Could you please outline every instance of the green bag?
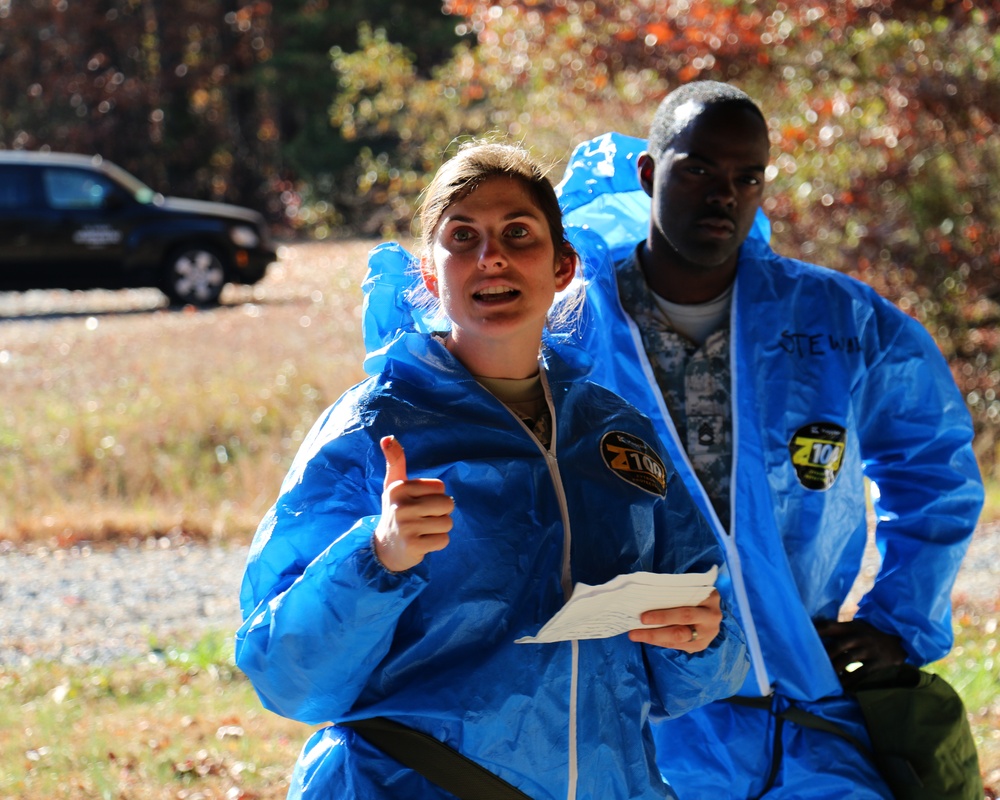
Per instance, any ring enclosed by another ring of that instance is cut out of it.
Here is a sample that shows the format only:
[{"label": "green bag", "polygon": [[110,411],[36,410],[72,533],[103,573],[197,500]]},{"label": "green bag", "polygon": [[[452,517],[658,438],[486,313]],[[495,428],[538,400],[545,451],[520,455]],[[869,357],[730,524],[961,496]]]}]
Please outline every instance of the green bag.
[{"label": "green bag", "polygon": [[906,664],[872,673],[852,683],[845,682],[845,688],[859,703],[872,744],[874,761],[898,800],[984,800],[984,790],[976,748],[962,700],[950,684],[939,676]]}]

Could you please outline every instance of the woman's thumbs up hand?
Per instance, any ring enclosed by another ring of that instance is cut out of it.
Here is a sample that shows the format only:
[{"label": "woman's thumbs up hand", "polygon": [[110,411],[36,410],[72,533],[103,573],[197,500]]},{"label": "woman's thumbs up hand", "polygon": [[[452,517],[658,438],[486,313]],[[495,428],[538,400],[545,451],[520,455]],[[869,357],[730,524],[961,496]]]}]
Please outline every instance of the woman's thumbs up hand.
[{"label": "woman's thumbs up hand", "polygon": [[379,441],[386,460],[386,473],[383,486],[381,519],[374,534],[374,547],[376,555],[383,566],[393,572],[405,571],[420,563],[427,553],[444,549],[449,544],[449,533],[453,525],[450,514],[454,509],[454,499],[445,494],[444,482],[437,479],[408,479],[405,450],[394,436],[386,436]]}]

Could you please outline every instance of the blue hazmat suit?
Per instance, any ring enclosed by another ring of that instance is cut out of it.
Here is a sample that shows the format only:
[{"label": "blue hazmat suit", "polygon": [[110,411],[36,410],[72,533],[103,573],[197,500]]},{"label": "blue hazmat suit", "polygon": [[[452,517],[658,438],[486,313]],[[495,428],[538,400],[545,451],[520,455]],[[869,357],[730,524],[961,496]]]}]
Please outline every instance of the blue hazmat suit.
[{"label": "blue hazmat suit", "polygon": [[[748,668],[744,638],[725,603],[722,630],[709,647],[698,655],[633,643],[626,636],[542,644],[514,643],[520,637],[534,635],[563,605],[573,583],[601,584],[619,574],[635,572],[703,572],[722,562],[721,550],[661,447],[651,422],[609,391],[580,379],[580,366],[544,351],[542,381],[554,415],[551,450],[542,448],[519,419],[480,385],[437,339],[417,329],[431,324],[408,301],[411,257],[396,245],[373,250],[365,291],[364,327],[369,379],[350,389],[321,416],[301,446],[274,505],[260,524],[249,555],[241,592],[244,622],[236,637],[236,660],[269,710],[306,723],[319,724],[384,716],[430,734],[537,799],[674,798],[656,767],[648,715],[675,716],[738,689]],[[439,477],[456,502],[449,545],[406,572],[390,573],[375,558],[371,539],[380,518],[385,462],[378,442],[392,433],[405,448],[409,478]],[[304,747],[293,773],[290,797],[443,799],[451,796],[377,750],[350,729],[331,724],[317,731]]]},{"label": "blue hazmat suit", "polygon": [[[836,619],[857,575],[867,539],[865,478],[870,479],[881,568],[854,617],[901,638],[911,663],[922,665],[945,656],[952,644],[950,591],[982,507],[983,489],[973,451],[971,418],[939,349],[923,327],[864,284],[841,273],[778,255],[769,247],[769,225],[762,213],[740,250],[730,317],[734,441],[729,530],[724,530],[686,456],[654,378],[637,327],[620,306],[615,269],[648,234],[650,199],[640,187],[635,163],[645,141],[613,132],[577,146],[558,189],[568,236],[582,257],[588,302],[575,343],[590,353],[595,365],[589,379],[613,389],[650,417],[683,479],[723,546],[753,665],[740,695],[771,696],[775,710],[794,704],[837,721],[864,741],[867,737],[855,702],[845,696],[812,620]],[[764,711],[717,702],[654,727],[660,767],[682,798],[751,797],[762,788],[776,746],[774,719]],[[782,735],[783,759],[776,785],[766,797],[890,797],[887,787],[852,746],[836,736],[786,725]]]}]

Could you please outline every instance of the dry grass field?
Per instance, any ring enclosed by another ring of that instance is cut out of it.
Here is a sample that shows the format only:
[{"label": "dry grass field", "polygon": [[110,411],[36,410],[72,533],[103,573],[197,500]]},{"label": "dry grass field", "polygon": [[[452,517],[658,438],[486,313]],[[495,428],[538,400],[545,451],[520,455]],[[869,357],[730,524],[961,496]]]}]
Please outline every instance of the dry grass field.
[{"label": "dry grass field", "polygon": [[[271,501],[299,444],[320,411],[362,377],[361,285],[372,240],[285,244],[279,263],[257,287],[227,287],[221,307],[204,311],[169,309],[156,291],[0,293],[0,512],[0,549],[103,547],[158,538],[176,543],[245,544]],[[232,668],[231,631],[190,643],[166,644],[145,661],[96,667],[37,663],[29,668],[0,668],[0,800],[107,798],[117,800],[275,800],[285,794],[290,766],[310,729],[264,712],[246,681]],[[996,629],[1000,600],[985,605],[960,602],[956,609],[957,647],[951,656],[934,667],[959,687],[972,716],[987,779],[1000,784],[1000,711]]]},{"label": "dry grass field", "polygon": [[136,536],[165,535],[217,541],[245,539],[269,504],[299,443],[321,409],[362,376],[361,283],[372,241],[288,245],[264,281],[253,287],[227,287],[220,308],[204,311],[169,309],[155,290],[116,292],[38,292],[0,294],[0,462],[0,538],[16,544],[96,542]]}]

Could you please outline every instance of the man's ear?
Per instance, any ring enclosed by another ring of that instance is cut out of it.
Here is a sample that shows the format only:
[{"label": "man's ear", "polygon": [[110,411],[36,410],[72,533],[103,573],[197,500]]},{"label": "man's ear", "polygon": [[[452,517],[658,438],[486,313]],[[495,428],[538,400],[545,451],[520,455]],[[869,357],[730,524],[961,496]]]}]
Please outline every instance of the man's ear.
[{"label": "man's ear", "polygon": [[653,158],[648,152],[644,152],[637,158],[637,169],[641,186],[648,196],[652,197],[653,193],[653,181],[655,169],[655,163]]},{"label": "man's ear", "polygon": [[432,264],[429,264],[427,258],[420,258],[420,272],[424,285],[427,289],[434,297],[439,299],[438,284],[436,272]]},{"label": "man's ear", "polygon": [[556,269],[555,273],[556,285],[556,292],[561,291],[568,287],[574,278],[578,262],[578,257],[576,252],[567,242],[561,249],[556,261]]}]

